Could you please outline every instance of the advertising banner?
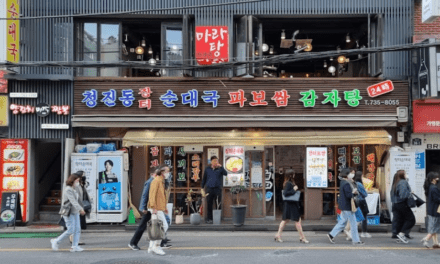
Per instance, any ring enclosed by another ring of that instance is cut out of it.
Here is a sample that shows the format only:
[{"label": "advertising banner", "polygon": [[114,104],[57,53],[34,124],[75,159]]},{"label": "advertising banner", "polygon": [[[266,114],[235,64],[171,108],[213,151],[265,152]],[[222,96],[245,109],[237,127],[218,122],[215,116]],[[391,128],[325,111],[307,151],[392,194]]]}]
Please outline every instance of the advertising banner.
[{"label": "advertising banner", "polygon": [[306,177],[307,183],[307,188],[328,188],[327,157],[327,148],[307,148],[306,154],[307,156],[307,167],[306,171],[307,175]]},{"label": "advertising banner", "polygon": [[224,177],[224,186],[228,186],[243,185],[244,183],[245,170],[244,166],[245,156],[245,146],[225,146],[224,149],[224,162],[223,162],[225,170],[227,171],[228,175]]},{"label": "advertising banner", "polygon": [[7,20],[6,24],[6,30],[7,34],[6,38],[7,42],[7,61],[12,62],[20,62],[20,21],[13,18],[19,18],[19,12],[20,8],[19,4],[19,0],[7,0],[6,11],[6,17],[12,20]]},{"label": "advertising banner", "polygon": [[23,222],[27,222],[28,177],[28,140],[20,139],[1,139],[0,165],[1,171],[0,177],[1,183],[0,190],[1,192],[16,191],[20,193],[20,199],[19,203],[21,208]]},{"label": "advertising banner", "polygon": [[88,155],[76,156],[76,154],[71,157],[71,173],[74,173],[78,171],[84,171],[86,179],[85,187],[89,195],[91,206],[91,213],[88,222],[96,222],[96,210],[97,206],[96,195],[96,187],[97,181],[96,174],[97,176],[96,165],[96,160],[97,160],[96,156],[86,156]]},{"label": "advertising banner", "polygon": [[121,212],[121,201],[122,195],[121,190],[121,186],[123,170],[123,156],[99,156],[97,160],[98,164],[98,212]]},{"label": "advertising banner", "polygon": [[214,63],[228,62],[229,58],[229,32],[227,26],[196,26],[196,35],[195,46],[196,50],[195,55],[196,55],[196,59],[199,65],[210,65]]}]

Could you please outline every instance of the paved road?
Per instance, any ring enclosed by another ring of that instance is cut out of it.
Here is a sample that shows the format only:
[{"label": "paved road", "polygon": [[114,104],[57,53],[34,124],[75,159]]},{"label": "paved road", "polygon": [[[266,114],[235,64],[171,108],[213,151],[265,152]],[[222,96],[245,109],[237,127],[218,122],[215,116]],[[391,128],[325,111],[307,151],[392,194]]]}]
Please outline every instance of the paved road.
[{"label": "paved road", "polygon": [[61,244],[59,252],[53,252],[50,248],[49,238],[9,239],[0,239],[0,263],[79,263],[83,264],[90,263],[180,263],[202,264],[229,263],[274,263],[278,264],[289,263],[329,263],[368,263],[397,263],[401,264],[438,263],[440,259],[440,249],[426,249],[421,246],[420,239],[425,235],[420,233],[414,233],[415,239],[408,244],[398,244],[390,238],[389,234],[380,233],[372,234],[374,238],[364,239],[366,246],[352,246],[342,235],[336,238],[336,244],[330,244],[324,232],[305,232],[312,244],[305,245],[300,243],[296,232],[287,232],[283,237],[284,243],[275,243],[273,239],[274,233],[264,232],[181,232],[175,231],[168,234],[172,241],[173,248],[166,250],[167,256],[159,256],[148,254],[145,238],[140,243],[141,251],[131,251],[127,246],[132,234],[127,232],[99,233],[86,233],[82,235],[82,240],[88,244],[83,247],[87,250],[79,253],[71,253],[67,251],[70,245],[66,240]]}]

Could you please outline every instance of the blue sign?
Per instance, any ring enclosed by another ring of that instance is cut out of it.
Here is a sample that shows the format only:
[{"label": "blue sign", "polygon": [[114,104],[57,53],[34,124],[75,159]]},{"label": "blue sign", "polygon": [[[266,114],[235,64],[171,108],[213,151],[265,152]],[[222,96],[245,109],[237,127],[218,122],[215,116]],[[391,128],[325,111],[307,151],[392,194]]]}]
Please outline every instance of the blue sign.
[{"label": "blue sign", "polygon": [[98,210],[109,211],[117,211],[121,210],[121,185],[120,181],[115,183],[109,183],[99,184],[98,186],[99,190],[98,195],[99,193],[98,204]]},{"label": "blue sign", "polygon": [[423,151],[421,152],[416,152],[415,155],[415,168],[418,169],[425,169],[425,152]]}]

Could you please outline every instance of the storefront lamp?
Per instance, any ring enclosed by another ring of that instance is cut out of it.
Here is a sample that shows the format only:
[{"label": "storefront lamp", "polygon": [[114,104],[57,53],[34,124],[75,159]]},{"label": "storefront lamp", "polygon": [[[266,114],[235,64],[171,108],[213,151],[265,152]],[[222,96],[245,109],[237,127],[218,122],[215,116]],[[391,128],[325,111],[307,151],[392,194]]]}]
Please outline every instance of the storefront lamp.
[{"label": "storefront lamp", "polygon": [[151,45],[150,45],[148,49],[148,54],[153,54],[153,51]]},{"label": "storefront lamp", "polygon": [[351,62],[349,61],[351,60],[347,57],[345,61],[347,63]]},{"label": "storefront lamp", "polygon": [[351,38],[350,38],[349,34],[347,34],[346,39],[346,40],[347,43],[351,42]]},{"label": "storefront lamp", "polygon": [[137,46],[139,47],[136,47],[135,52],[137,55],[141,55],[144,54],[144,50],[141,46]]},{"label": "storefront lamp", "polygon": [[269,52],[269,54],[273,54],[274,53],[274,49],[273,46],[271,46]]},{"label": "storefront lamp", "polygon": [[282,40],[286,38],[285,31],[286,30],[282,29],[281,38]]},{"label": "storefront lamp", "polygon": [[325,60],[324,63],[323,67],[326,68],[327,68],[327,62]]},{"label": "storefront lamp", "polygon": [[269,46],[268,45],[264,43],[262,46],[262,50],[263,52],[267,52],[269,50]]},{"label": "storefront lamp", "polygon": [[144,37],[143,38],[141,44],[142,47],[145,47],[146,45],[146,41]]},{"label": "storefront lamp", "polygon": [[331,75],[334,76],[335,76],[336,68],[334,66],[330,66],[328,69],[329,73],[333,74]]},{"label": "storefront lamp", "polygon": [[337,60],[338,60],[338,63],[343,64],[346,62],[346,57],[342,55],[340,56],[339,56]]},{"label": "storefront lamp", "polygon": [[160,59],[158,53],[156,56],[156,61],[159,61]]},{"label": "storefront lamp", "polygon": [[156,60],[152,58],[148,61],[150,65],[156,65]]}]

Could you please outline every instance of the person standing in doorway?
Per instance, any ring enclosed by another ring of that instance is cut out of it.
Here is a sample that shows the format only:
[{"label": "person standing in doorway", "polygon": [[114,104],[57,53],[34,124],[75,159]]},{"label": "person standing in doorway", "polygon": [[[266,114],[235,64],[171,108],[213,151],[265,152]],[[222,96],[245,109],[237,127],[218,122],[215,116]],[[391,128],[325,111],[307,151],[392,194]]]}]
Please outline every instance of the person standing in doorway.
[{"label": "person standing in doorway", "polygon": [[72,252],[80,252],[85,250],[77,245],[79,241],[81,232],[80,223],[80,215],[85,215],[85,211],[84,211],[81,203],[80,198],[77,191],[73,188],[79,186],[80,177],[75,174],[71,174],[66,181],[66,186],[63,191],[64,193],[63,205],[70,202],[71,206],[70,208],[70,212],[68,216],[63,216],[66,224],[67,230],[58,237],[50,240],[51,244],[52,250],[57,251],[59,247],[59,243],[64,239],[73,234],[73,241],[72,246],[70,250]]},{"label": "person standing in doorway", "polygon": [[359,193],[357,190],[353,190],[351,186],[347,180],[348,175],[350,174],[351,170],[346,168],[341,171],[340,195],[338,204],[341,211],[340,219],[331,232],[327,234],[328,237],[331,243],[335,243],[334,239],[339,233],[343,231],[348,221],[353,228],[351,228],[352,243],[355,245],[364,245],[364,242],[360,241],[357,226],[355,214],[352,210],[351,200],[355,194]]},{"label": "person standing in doorway", "polygon": [[[168,166],[162,166],[155,172],[156,176],[152,182],[151,182],[149,194],[148,209],[152,215],[152,218],[155,214],[158,220],[162,221],[164,230],[165,234],[168,228],[168,224],[165,217],[166,207],[167,204],[165,190],[165,179],[168,174],[170,170]],[[158,255],[165,255],[165,253],[161,247],[160,247],[162,240],[158,240],[156,241],[151,241],[148,249],[148,253],[152,252]]]},{"label": "person standing in doorway", "polygon": [[412,228],[415,224],[415,218],[414,214],[409,206],[408,207],[407,200],[411,195],[412,191],[407,180],[408,176],[404,170],[398,170],[394,176],[391,192],[390,193],[392,205],[393,218],[392,220],[393,232],[393,236],[396,236],[398,238],[397,242],[408,243],[408,238],[412,238],[409,234]]},{"label": "person standing in doorway", "polygon": [[[302,227],[301,222],[301,217],[299,206],[297,201],[283,201],[283,213],[282,220],[280,224],[278,232],[275,237],[274,240],[281,243],[284,241],[281,238],[282,233],[284,228],[287,223],[291,220],[295,222],[295,226],[299,234],[300,239],[300,243],[308,244],[309,242],[305,237]],[[283,187],[283,193],[285,197],[293,196],[298,191],[298,187],[294,181],[295,175],[295,171],[292,169],[287,169],[285,172]]]},{"label": "person standing in doorway", "polygon": [[204,188],[206,187],[206,195],[208,195],[207,200],[207,217],[206,224],[213,224],[213,203],[218,199],[220,202],[222,198],[223,176],[226,176],[227,174],[226,170],[219,164],[218,157],[212,155],[211,160],[211,165],[205,169],[202,181],[202,188],[201,192],[203,197],[205,196],[205,192]]},{"label": "person standing in doorway", "polygon": [[433,243],[433,248],[440,248],[437,234],[439,233],[440,229],[440,213],[439,215],[438,210],[440,203],[440,191],[437,186],[437,184],[439,181],[439,174],[436,172],[429,172],[424,184],[425,195],[427,196],[427,209],[428,221],[427,230],[428,234],[421,241],[425,247],[429,248],[429,244],[428,242],[432,237]]}]

